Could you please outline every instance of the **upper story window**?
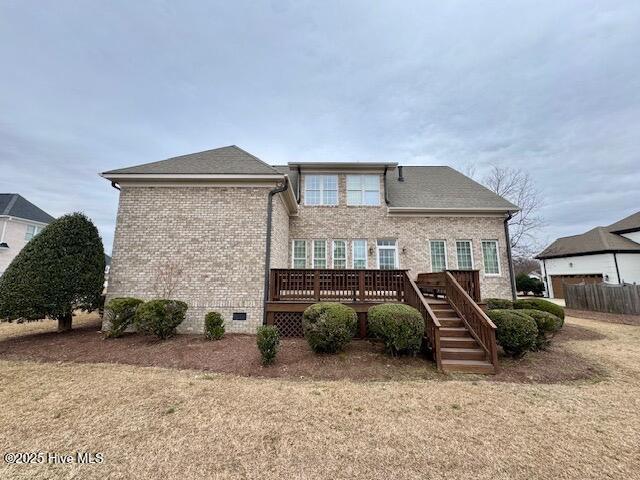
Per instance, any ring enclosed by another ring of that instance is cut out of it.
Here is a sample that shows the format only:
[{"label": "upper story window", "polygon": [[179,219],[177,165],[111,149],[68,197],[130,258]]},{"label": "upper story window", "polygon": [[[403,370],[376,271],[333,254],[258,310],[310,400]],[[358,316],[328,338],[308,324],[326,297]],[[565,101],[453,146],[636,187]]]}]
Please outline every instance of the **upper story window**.
[{"label": "upper story window", "polygon": [[447,269],[447,265],[446,244],[444,240],[431,240],[430,244],[431,262],[432,272],[441,272]]},{"label": "upper story window", "polygon": [[457,259],[458,269],[465,270],[469,270],[473,269],[473,265],[472,244],[470,240],[457,240],[456,245]]},{"label": "upper story window", "polygon": [[305,205],[338,205],[338,175],[305,175]]},{"label": "upper story window", "polygon": [[43,228],[35,225],[27,225],[27,229],[25,235],[25,241],[29,241],[39,233],[42,229]]},{"label": "upper story window", "polygon": [[482,240],[482,251],[483,255],[484,271],[485,275],[500,275],[500,268],[498,250],[498,244],[497,240]]},{"label": "upper story window", "polygon": [[363,205],[376,206],[380,204],[380,180],[378,175],[347,175],[347,205]]}]

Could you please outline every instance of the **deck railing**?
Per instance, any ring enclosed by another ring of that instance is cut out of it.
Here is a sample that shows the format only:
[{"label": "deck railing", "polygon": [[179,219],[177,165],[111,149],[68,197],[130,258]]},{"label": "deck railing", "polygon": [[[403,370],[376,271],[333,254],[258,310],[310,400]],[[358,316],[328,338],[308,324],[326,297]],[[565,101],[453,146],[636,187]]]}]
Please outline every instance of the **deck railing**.
[{"label": "deck railing", "polygon": [[351,302],[380,302],[389,301],[404,302],[405,284],[408,277],[405,270],[370,270],[352,269],[346,270],[324,269],[271,269],[269,300],[274,302],[283,301],[315,302],[322,301]]},{"label": "deck railing", "polygon": [[446,271],[430,273],[419,273],[416,282],[418,287],[426,291],[430,291],[444,294],[446,289],[446,272],[450,273],[475,302],[481,302],[479,270],[447,270]]},{"label": "deck railing", "polygon": [[496,327],[493,323],[467,292],[460,284],[451,272],[446,271],[445,274],[445,290],[447,298],[467,327],[470,333],[485,351],[488,361],[498,368],[496,339],[495,334]]},{"label": "deck railing", "polygon": [[441,325],[423,296],[415,282],[406,274],[404,301],[418,310],[422,315],[425,322],[425,335],[429,341],[432,354],[438,370],[441,370],[440,329]]}]

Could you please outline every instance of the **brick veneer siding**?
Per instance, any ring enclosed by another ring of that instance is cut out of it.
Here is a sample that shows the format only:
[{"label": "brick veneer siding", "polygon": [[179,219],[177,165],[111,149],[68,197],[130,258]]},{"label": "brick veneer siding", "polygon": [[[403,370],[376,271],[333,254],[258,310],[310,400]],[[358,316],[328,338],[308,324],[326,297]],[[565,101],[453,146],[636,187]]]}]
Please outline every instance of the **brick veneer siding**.
[{"label": "brick veneer siding", "polygon": [[[491,297],[511,298],[511,293],[504,230],[503,218],[474,216],[462,217],[435,216],[429,217],[405,217],[391,216],[387,215],[381,176],[381,205],[377,207],[346,206],[346,175],[339,175],[339,206],[304,206],[304,188],[300,188],[302,197],[299,214],[290,218],[290,239],[319,240],[345,239],[349,241],[347,256],[347,265],[351,267],[352,258],[351,239],[367,239],[368,250],[374,249],[368,256],[368,268],[376,268],[376,239],[397,239],[399,267],[409,269],[412,276],[420,272],[431,272],[429,240],[446,240],[448,267],[457,269],[456,240],[472,240],[474,266],[481,270],[481,294],[484,298]],[[486,276],[482,273],[483,267],[483,258],[481,248],[481,240],[498,240],[501,276]],[[328,265],[331,265],[331,244],[328,243]],[[311,254],[307,258],[307,266],[311,268]],[[289,252],[289,266],[291,263],[291,246]],[[309,242],[308,252],[313,247]]]},{"label": "brick veneer siding", "polygon": [[[147,299],[159,297],[154,284],[158,271],[174,264],[183,270],[177,281],[172,297],[186,302],[189,306],[186,320],[177,330],[183,333],[203,332],[204,314],[213,309],[224,315],[227,331],[252,333],[262,322],[262,308],[266,233],[267,192],[273,187],[125,187],[121,190],[107,298],[131,296]],[[274,197],[276,235],[286,235],[282,217],[282,202]],[[276,239],[275,263],[281,263],[285,254]],[[247,312],[247,321],[232,321],[232,312]]]},{"label": "brick veneer siding", "polygon": [[289,254],[289,214],[282,200],[282,194],[279,194],[274,197],[273,202],[271,253],[271,268],[288,268]]}]

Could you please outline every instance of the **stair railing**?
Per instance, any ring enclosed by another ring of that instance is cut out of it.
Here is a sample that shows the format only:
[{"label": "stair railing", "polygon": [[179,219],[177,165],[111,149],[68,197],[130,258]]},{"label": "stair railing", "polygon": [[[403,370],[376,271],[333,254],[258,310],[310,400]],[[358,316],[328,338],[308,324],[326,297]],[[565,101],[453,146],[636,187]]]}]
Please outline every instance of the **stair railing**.
[{"label": "stair railing", "polygon": [[465,324],[471,335],[474,337],[486,354],[487,360],[493,364],[496,369],[498,368],[496,337],[495,333],[496,329],[495,325],[484,312],[462,287],[450,272],[446,272],[445,276],[446,280],[445,285],[446,295],[451,305]]},{"label": "stair railing", "polygon": [[421,313],[425,323],[425,335],[429,341],[433,356],[438,370],[442,370],[441,358],[440,335],[440,331],[441,325],[431,308],[424,298],[415,281],[411,279],[407,272],[404,273],[406,277],[404,282],[405,290],[404,295],[405,303],[414,307]]}]

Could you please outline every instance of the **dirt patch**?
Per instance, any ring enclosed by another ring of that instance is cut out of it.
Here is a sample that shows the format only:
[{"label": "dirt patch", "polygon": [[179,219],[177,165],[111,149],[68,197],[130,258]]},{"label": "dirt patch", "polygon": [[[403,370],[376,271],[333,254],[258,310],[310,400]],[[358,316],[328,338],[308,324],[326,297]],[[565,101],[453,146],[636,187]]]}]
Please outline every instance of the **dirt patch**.
[{"label": "dirt patch", "polygon": [[[360,380],[460,379],[470,377],[458,374],[446,375],[438,373],[433,362],[421,356],[392,358],[385,354],[379,342],[359,340],[353,341],[344,353],[336,355],[317,355],[312,352],[304,339],[284,339],[275,365],[266,368],[261,365],[254,335],[228,334],[220,341],[209,341],[198,335],[179,335],[166,341],[160,341],[148,336],[128,334],[118,339],[105,340],[100,330],[100,321],[94,316],[81,317],[72,331],[62,334],[55,332],[55,325],[45,323],[5,326],[0,334],[0,358],[11,360],[30,360],[48,362],[106,363],[198,370],[252,377],[276,377],[293,379]],[[557,383],[598,378],[604,375],[604,371],[587,358],[572,352],[564,343],[572,341],[592,341],[607,338],[596,331],[576,325],[567,324],[557,336],[548,351],[528,353],[523,359],[500,358],[500,371],[497,375],[480,377],[490,381],[524,383]]]},{"label": "dirt patch", "polygon": [[565,314],[572,317],[595,320],[611,323],[616,323],[630,325],[640,325],[640,315],[634,315],[616,314],[601,312],[588,311],[569,309],[565,309]]}]

